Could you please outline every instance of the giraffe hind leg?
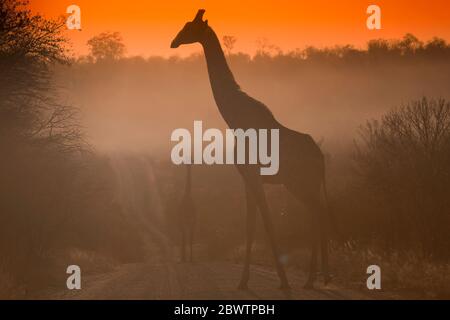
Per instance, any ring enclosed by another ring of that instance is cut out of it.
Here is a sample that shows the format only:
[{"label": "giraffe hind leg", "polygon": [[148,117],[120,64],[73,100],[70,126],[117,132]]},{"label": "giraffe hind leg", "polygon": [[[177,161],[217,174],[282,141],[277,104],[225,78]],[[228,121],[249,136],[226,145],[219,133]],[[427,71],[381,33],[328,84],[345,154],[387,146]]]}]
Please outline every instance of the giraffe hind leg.
[{"label": "giraffe hind leg", "polygon": [[[322,268],[327,282],[328,280],[328,264],[327,241],[324,230],[323,207],[320,198],[320,187],[311,187],[309,188],[290,185],[286,185],[287,189],[300,201],[305,205],[311,217],[311,229],[310,248],[311,256],[310,254],[309,268],[307,280],[304,286],[305,289],[313,289],[317,274],[318,252],[320,246],[321,252]],[[312,184],[313,186],[317,184]]]},{"label": "giraffe hind leg", "polygon": [[275,262],[276,270],[280,280],[280,289],[285,290],[289,290],[290,288],[283,265],[282,264],[280,258],[279,250],[276,242],[274,230],[273,225],[270,219],[269,209],[267,203],[262,183],[256,181],[251,187],[254,195],[256,199],[257,206],[258,206],[269,241],[273,254]]}]

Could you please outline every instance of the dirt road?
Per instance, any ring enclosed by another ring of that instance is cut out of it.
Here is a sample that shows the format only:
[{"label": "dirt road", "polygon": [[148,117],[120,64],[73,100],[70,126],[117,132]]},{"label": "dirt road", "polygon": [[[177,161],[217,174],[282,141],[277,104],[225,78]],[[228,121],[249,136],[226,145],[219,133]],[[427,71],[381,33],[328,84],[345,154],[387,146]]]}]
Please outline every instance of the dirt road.
[{"label": "dirt road", "polygon": [[59,292],[50,296],[51,299],[145,299],[222,300],[226,300],[291,299],[298,300],[308,299],[312,300],[335,299],[368,299],[368,297],[357,292],[340,288],[332,284],[325,287],[319,284],[315,290],[306,290],[301,287],[305,281],[305,275],[291,270],[288,274],[292,289],[289,294],[278,289],[279,282],[276,273],[268,268],[253,265],[248,291],[237,290],[242,266],[226,262],[198,262],[196,263],[163,263],[155,264],[147,263],[122,265],[112,272],[99,275],[86,276],[82,278],[82,290]]},{"label": "dirt road", "polygon": [[145,234],[149,237],[148,244],[149,249],[148,262],[136,264],[120,265],[110,272],[94,275],[82,275],[82,290],[58,290],[48,295],[48,299],[156,299],[211,300],[302,299],[367,299],[367,297],[356,292],[340,288],[333,284],[326,287],[317,286],[317,290],[304,290],[303,285],[306,281],[306,275],[298,271],[288,271],[288,276],[292,290],[289,294],[278,289],[279,283],[278,278],[272,267],[252,266],[249,290],[245,291],[237,289],[243,266],[224,261],[211,262],[204,259],[201,255],[198,261],[193,263],[177,263],[173,257],[170,242],[164,232],[156,227],[161,224],[164,217],[162,207],[151,164],[145,159],[129,159],[121,157],[115,157],[113,163],[119,180],[118,195],[125,212],[132,215],[146,229]]}]

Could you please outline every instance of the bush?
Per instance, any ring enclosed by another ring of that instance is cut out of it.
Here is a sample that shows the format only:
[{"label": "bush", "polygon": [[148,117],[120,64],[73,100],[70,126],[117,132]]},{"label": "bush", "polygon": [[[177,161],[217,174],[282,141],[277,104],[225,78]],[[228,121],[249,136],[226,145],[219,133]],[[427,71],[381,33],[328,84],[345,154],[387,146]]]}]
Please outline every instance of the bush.
[{"label": "bush", "polygon": [[411,248],[417,246],[427,255],[437,257],[448,257],[448,247],[449,243],[448,228],[450,221],[450,202],[448,196],[450,185],[450,103],[442,99],[437,100],[424,98],[387,113],[380,121],[369,121],[362,129],[355,156],[359,178],[359,188],[367,191],[367,198],[371,207],[370,211],[372,216],[367,221],[371,226],[371,234],[382,237],[389,248]]}]

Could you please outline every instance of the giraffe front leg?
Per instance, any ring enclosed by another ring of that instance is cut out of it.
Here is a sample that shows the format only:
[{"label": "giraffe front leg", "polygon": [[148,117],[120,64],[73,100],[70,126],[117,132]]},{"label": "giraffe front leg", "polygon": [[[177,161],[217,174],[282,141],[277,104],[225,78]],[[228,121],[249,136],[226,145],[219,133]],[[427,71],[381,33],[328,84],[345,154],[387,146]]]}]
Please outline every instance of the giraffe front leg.
[{"label": "giraffe front leg", "polygon": [[189,262],[193,263],[193,243],[194,231],[192,225],[191,227],[189,239],[190,253],[190,257],[188,258],[190,258]]},{"label": "giraffe front leg", "polygon": [[250,273],[251,253],[254,236],[256,219],[256,204],[255,200],[253,196],[247,186],[246,190],[247,212],[247,218],[246,216],[247,221],[246,232],[246,249],[244,267],[240,283],[238,287],[240,290],[244,290],[248,289],[248,284]]},{"label": "giraffe front leg", "polygon": [[253,193],[256,199],[257,205],[261,214],[264,226],[266,230],[272,250],[275,262],[276,270],[280,280],[280,289],[285,290],[290,290],[290,288],[284,268],[280,260],[280,256],[277,244],[276,242],[274,229],[270,217],[269,210],[262,183],[255,183],[253,186]]},{"label": "giraffe front leg", "polygon": [[186,260],[186,252],[185,247],[186,245],[185,232],[183,228],[181,231],[181,249],[180,247],[181,255],[181,262],[185,262]]}]

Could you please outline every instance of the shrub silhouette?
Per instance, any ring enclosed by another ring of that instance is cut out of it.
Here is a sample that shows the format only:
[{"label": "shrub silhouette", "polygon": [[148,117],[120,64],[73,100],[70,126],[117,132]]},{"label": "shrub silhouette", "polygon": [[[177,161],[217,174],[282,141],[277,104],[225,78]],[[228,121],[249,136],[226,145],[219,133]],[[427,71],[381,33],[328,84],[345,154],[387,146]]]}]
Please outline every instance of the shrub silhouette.
[{"label": "shrub silhouette", "polygon": [[448,199],[448,190],[450,190],[450,101],[430,99],[424,98],[389,112],[378,121],[371,121],[361,128],[361,133],[355,157],[363,187],[370,191],[372,200],[378,202],[379,209],[372,214],[378,217],[372,221],[379,235],[383,235],[391,248],[413,247],[417,243],[425,254],[440,257],[448,254],[448,226],[450,222],[450,203]]}]

